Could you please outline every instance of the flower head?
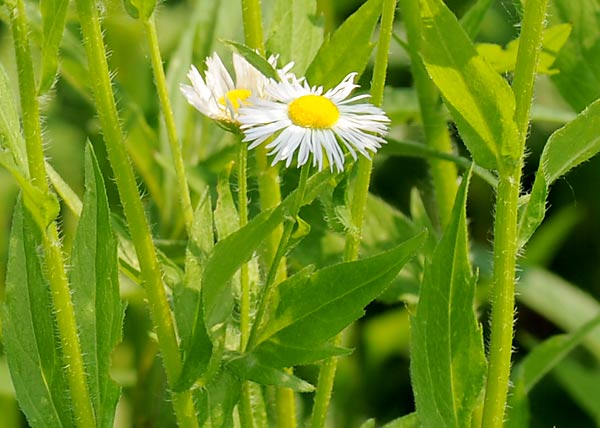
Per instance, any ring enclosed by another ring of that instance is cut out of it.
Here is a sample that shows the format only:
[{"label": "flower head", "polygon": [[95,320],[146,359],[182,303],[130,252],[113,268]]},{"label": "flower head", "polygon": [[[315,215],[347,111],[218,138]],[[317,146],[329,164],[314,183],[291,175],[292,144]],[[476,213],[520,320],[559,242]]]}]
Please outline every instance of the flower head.
[{"label": "flower head", "polygon": [[[235,83],[216,52],[205,60],[207,68],[204,78],[193,64],[187,75],[193,86],[181,84],[180,89],[190,104],[203,114],[215,120],[229,124],[237,124],[238,111],[241,106],[248,105],[248,101],[251,96],[261,98],[264,94],[264,89],[270,80],[249,63],[241,56],[235,53],[233,55],[233,65],[235,73]],[[289,64],[278,71],[283,78],[293,64]],[[271,56],[268,61],[273,67],[277,65],[277,56]]]},{"label": "flower head", "polygon": [[353,83],[357,73],[350,73],[340,84],[324,93],[323,87],[309,86],[305,80],[289,74],[279,82],[273,82],[265,88],[265,96],[262,100],[251,96],[249,105],[243,105],[240,109],[238,119],[245,135],[244,142],[251,142],[249,149],[254,149],[272,136],[276,137],[265,146],[270,150],[269,154],[274,155],[273,165],[280,161],[285,161],[286,167],[290,166],[296,153],[298,166],[304,165],[312,154],[313,166],[323,167],[325,152],[331,171],[335,166],[340,173],[344,168],[344,147],[356,160],[357,152],[368,158],[386,141],[382,137],[387,133],[389,120],[382,110],[369,103],[355,103],[370,96],[361,95],[348,98],[353,90],[359,86]]}]

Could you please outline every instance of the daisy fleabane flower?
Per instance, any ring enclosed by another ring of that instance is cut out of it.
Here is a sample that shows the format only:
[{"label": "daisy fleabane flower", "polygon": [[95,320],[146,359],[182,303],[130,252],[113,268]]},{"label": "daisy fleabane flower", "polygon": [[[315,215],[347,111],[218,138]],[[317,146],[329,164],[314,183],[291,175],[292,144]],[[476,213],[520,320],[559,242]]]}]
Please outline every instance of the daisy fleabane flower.
[{"label": "daisy fleabane flower", "polygon": [[344,147],[356,160],[357,152],[368,158],[385,142],[384,137],[387,133],[390,120],[381,109],[369,103],[356,103],[370,96],[360,95],[349,98],[350,94],[358,85],[353,82],[358,73],[350,73],[335,87],[325,92],[321,86],[310,86],[304,78],[300,79],[290,73],[279,82],[273,82],[265,88],[265,95],[264,99],[250,98],[248,104],[240,107],[238,119],[241,129],[245,135],[243,142],[250,142],[249,149],[252,149],[267,141],[271,136],[276,137],[265,146],[274,157],[272,165],[284,160],[286,167],[290,166],[297,151],[297,167],[304,165],[312,153],[312,164],[322,171],[325,153],[331,170],[335,167],[339,173],[344,169]]},{"label": "daisy fleabane flower", "polygon": [[[250,96],[259,98],[264,96],[264,89],[270,79],[266,77],[241,56],[235,53],[233,55],[233,65],[235,73],[235,83],[216,52],[205,60],[207,68],[204,78],[193,64],[187,75],[192,85],[181,84],[180,89],[190,104],[203,114],[212,119],[228,125],[236,125],[239,107],[247,104]],[[287,74],[294,64],[290,63],[281,69],[277,70],[281,78],[286,78]],[[277,62],[277,56],[272,56],[267,60],[275,69]]]}]

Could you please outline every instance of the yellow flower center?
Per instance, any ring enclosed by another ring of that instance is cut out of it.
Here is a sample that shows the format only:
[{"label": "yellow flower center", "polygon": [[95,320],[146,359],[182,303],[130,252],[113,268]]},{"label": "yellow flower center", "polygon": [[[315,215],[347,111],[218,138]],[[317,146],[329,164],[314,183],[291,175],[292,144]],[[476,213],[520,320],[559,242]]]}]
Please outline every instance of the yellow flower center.
[{"label": "yellow flower center", "polygon": [[248,105],[247,98],[251,96],[251,91],[247,89],[234,89],[229,91],[222,97],[218,101],[222,106],[227,106],[227,100],[231,104],[236,113],[242,104]]},{"label": "yellow flower center", "polygon": [[306,95],[298,98],[289,104],[288,111],[288,115],[291,121],[296,125],[308,128],[312,128],[325,129],[330,128],[338,121],[340,114],[338,108],[332,101],[325,97],[318,95]]}]

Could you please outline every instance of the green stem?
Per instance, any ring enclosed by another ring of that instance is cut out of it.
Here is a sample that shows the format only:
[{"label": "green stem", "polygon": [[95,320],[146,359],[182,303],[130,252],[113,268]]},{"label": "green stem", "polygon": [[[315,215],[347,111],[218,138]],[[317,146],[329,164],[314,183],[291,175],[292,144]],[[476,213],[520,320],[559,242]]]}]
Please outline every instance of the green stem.
[{"label": "green stem", "polygon": [[[420,31],[420,14],[418,0],[399,0],[403,14],[403,21],[406,28],[413,79],[418,97],[423,127],[427,145],[435,150],[446,153],[452,153],[452,146],[445,117],[441,109],[440,96],[435,85],[428,75],[422,60],[418,53],[421,38]],[[434,184],[438,213],[438,220],[442,229],[449,221],[457,190],[457,172],[456,167],[453,163],[437,159],[429,159],[430,171]]]},{"label": "green stem", "polygon": [[246,44],[250,47],[258,50],[262,56],[265,52],[264,45],[262,21],[261,0],[242,0],[242,13],[244,29],[244,33]]},{"label": "green stem", "polygon": [[177,182],[179,188],[178,191],[186,229],[189,236],[193,223],[194,215],[181,147],[179,143],[173,110],[172,110],[160,51],[154,17],[152,16],[148,19],[143,21],[145,31],[150,51],[151,61],[154,73],[155,81],[162,110],[175,169]]},{"label": "green stem", "polygon": [[[344,252],[344,261],[352,261],[357,259],[359,254],[362,231],[372,168],[372,161],[361,156],[358,162],[357,173],[351,207],[352,229],[347,233]],[[383,0],[381,24],[372,82],[371,91],[372,101],[374,105],[381,107],[386,78],[390,43],[396,6],[396,0]],[[328,409],[334,384],[337,367],[337,360],[335,357],[326,360],[321,366],[319,376],[311,418],[311,428],[322,428],[325,424]],[[334,344],[341,344],[341,332],[334,340]]]},{"label": "green stem", "polygon": [[[247,346],[250,332],[250,289],[248,269],[248,263],[243,263],[240,269],[241,296],[240,299],[240,352],[244,352]],[[238,198],[239,224],[240,228],[246,225],[248,221],[247,173],[247,145],[239,140],[238,167]],[[254,428],[254,419],[252,414],[251,391],[249,381],[242,382],[242,393],[240,401],[240,420],[242,428]]]},{"label": "green stem", "polygon": [[[265,210],[277,206],[281,201],[281,193],[279,181],[278,169],[270,167],[267,158],[267,150],[264,144],[255,149],[256,167],[261,208]],[[261,5],[260,0],[242,0],[242,11],[245,40],[248,46],[257,50],[262,56],[265,52],[263,34]],[[263,259],[266,266],[277,266],[275,279],[277,283],[283,281],[287,275],[286,262],[284,257],[274,264],[279,243],[285,239],[283,229],[280,225],[271,234],[267,239],[263,254]],[[294,392],[289,389],[277,388],[276,400],[279,428],[296,428]],[[250,340],[252,342],[252,332]]]},{"label": "green stem", "polygon": [[[103,43],[101,27],[95,2],[91,0],[77,0],[77,4],[88,62],[93,92],[105,140],[110,161],[131,235],[140,265],[141,275],[147,296],[169,385],[173,385],[179,377],[182,366],[175,329],[162,279],[162,275],[141,199],[138,190],[134,172],[125,148],[124,141],[111,84],[105,48]],[[198,427],[191,391],[186,391],[179,394],[173,394],[173,405],[178,423],[180,427]]]},{"label": "green stem", "polygon": [[483,412],[482,426],[489,428],[502,428],[509,384],[513,333],[516,260],[518,252],[518,203],[524,150],[529,122],[529,116],[536,70],[542,39],[547,0],[530,0],[526,3],[513,86],[516,102],[515,119],[520,135],[518,151],[518,159],[507,159],[499,168],[500,177],[497,196],[494,235],[494,282],[492,295],[491,331],[488,372]]},{"label": "green stem", "polygon": [[[48,277],[63,355],[69,387],[69,391],[77,426],[82,427],[96,427],[96,421],[86,380],[86,375],[73,305],[62,253],[56,222],[54,220],[43,233],[43,246]],[[41,134],[40,113],[29,44],[27,19],[23,0],[18,0],[10,7],[11,21],[17,65],[19,76],[18,80],[29,172],[35,186],[46,194],[50,191],[46,177],[46,172]]]},{"label": "green stem", "polygon": [[[240,342],[240,351],[244,352],[248,343],[250,328],[250,289],[248,269],[247,263],[243,263],[241,269],[240,275],[241,287],[240,312],[240,331],[241,335]],[[238,166],[238,207],[240,222],[239,221],[240,228],[244,227],[248,222],[248,207],[247,184],[247,145],[240,141],[239,143]]]}]

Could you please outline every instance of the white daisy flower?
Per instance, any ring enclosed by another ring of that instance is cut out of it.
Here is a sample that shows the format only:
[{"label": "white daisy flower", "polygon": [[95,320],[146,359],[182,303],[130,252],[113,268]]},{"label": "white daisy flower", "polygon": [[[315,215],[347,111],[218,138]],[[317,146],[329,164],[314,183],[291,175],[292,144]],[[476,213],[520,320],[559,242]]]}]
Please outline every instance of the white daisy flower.
[{"label": "white daisy flower", "polygon": [[273,82],[265,88],[265,98],[259,99],[253,97],[249,99],[249,104],[240,107],[238,119],[245,135],[244,142],[251,142],[249,149],[253,149],[266,141],[272,136],[276,136],[267,146],[270,155],[275,155],[272,165],[283,160],[288,168],[297,153],[297,167],[304,165],[312,154],[313,166],[318,166],[319,171],[323,168],[325,152],[331,171],[335,166],[340,173],[344,168],[344,155],[343,146],[356,160],[357,152],[368,158],[385,142],[383,138],[388,130],[389,119],[381,109],[369,103],[355,103],[370,96],[361,95],[348,98],[352,91],[359,86],[353,83],[357,73],[351,73],[337,86],[323,93],[323,87],[309,86],[305,79],[299,79],[292,75],[280,82]]},{"label": "white daisy flower", "polygon": [[[216,52],[206,59],[207,69],[204,78],[193,64],[187,75],[193,86],[181,84],[180,89],[190,104],[203,114],[212,119],[229,124],[236,124],[239,107],[247,104],[250,96],[259,98],[264,96],[264,89],[270,80],[266,77],[241,56],[235,53],[233,55],[233,63],[235,74],[235,83]],[[281,69],[277,70],[282,79],[284,79],[294,63],[290,63]],[[272,56],[267,60],[275,69],[277,61],[277,56]]]}]

